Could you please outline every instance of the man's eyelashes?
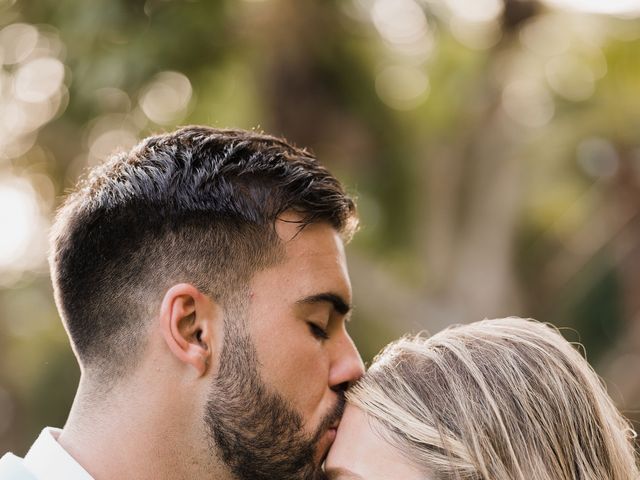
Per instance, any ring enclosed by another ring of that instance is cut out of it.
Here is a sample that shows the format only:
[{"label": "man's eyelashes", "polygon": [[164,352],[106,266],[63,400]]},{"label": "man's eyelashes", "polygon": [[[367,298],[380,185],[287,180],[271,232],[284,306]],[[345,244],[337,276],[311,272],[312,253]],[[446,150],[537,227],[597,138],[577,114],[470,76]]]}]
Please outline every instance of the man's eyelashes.
[{"label": "man's eyelashes", "polygon": [[323,328],[312,322],[308,322],[309,327],[312,334],[312,335],[318,339],[322,340],[326,340],[330,337],[329,336],[326,330]]}]

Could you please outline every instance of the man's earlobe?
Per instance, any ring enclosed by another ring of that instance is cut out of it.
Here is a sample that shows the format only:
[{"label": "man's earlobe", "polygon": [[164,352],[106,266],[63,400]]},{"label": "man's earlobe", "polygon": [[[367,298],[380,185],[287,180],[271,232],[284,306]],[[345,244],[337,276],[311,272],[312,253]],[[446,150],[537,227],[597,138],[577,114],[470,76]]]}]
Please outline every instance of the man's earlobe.
[{"label": "man's earlobe", "polygon": [[160,327],[164,338],[170,350],[178,360],[195,368],[199,376],[205,375],[211,363],[214,340],[214,324],[216,320],[217,310],[211,300],[191,284],[176,284],[165,293],[160,310]]}]

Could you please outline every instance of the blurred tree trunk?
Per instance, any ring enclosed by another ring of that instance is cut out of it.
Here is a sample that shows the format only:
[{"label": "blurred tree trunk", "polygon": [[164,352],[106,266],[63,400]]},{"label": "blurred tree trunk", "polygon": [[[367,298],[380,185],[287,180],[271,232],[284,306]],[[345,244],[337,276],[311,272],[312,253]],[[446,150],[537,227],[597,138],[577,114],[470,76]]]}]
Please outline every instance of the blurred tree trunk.
[{"label": "blurred tree trunk", "polygon": [[620,168],[610,189],[610,197],[615,213],[626,211],[628,220],[625,226],[612,240],[616,256],[617,268],[622,288],[624,326],[616,346],[610,350],[602,362],[599,369],[611,387],[609,391],[628,417],[640,422],[640,413],[636,410],[628,410],[640,404],[640,325],[640,241],[640,188],[637,170],[635,166],[637,153],[628,148],[623,147],[618,150],[620,155]]},{"label": "blurred tree trunk", "polygon": [[[416,225],[420,262],[426,270],[427,284],[408,285],[397,280],[392,273],[378,267],[361,255],[350,262],[356,297],[361,299],[360,312],[379,322],[388,322],[392,317],[398,331],[420,328],[439,329],[451,323],[472,321],[488,316],[506,315],[520,310],[517,283],[512,269],[513,245],[520,208],[520,196],[523,173],[519,152],[530,138],[526,129],[513,128],[500,107],[501,89],[490,82],[483,82],[472,94],[485,106],[460,135],[464,140],[458,145],[421,145],[423,153],[417,172],[420,176]],[[331,76],[320,68],[324,56],[331,55],[332,45],[340,43],[340,21],[338,11],[310,1],[281,0],[268,21],[269,47],[262,90],[272,117],[271,131],[282,134],[303,145],[318,146],[329,144],[353,158],[376,150],[375,139],[366,136],[367,129],[361,122],[345,113],[331,84]],[[487,58],[499,58],[502,51],[513,48],[512,31],[537,12],[535,1],[508,1],[503,20],[505,35]],[[484,68],[481,76],[486,76],[494,68],[491,60]],[[395,204],[395,209],[408,209],[409,205]]]}]

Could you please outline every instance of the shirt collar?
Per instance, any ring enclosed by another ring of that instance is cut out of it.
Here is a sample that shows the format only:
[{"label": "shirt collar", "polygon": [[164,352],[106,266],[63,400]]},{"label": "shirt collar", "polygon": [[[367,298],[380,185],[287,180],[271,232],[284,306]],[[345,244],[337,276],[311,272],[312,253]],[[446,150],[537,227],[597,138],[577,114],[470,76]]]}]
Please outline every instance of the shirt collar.
[{"label": "shirt collar", "polygon": [[35,475],[40,480],[93,480],[93,478],[69,453],[64,450],[57,440],[62,430],[54,428],[46,427],[41,433],[25,457],[23,465]]}]

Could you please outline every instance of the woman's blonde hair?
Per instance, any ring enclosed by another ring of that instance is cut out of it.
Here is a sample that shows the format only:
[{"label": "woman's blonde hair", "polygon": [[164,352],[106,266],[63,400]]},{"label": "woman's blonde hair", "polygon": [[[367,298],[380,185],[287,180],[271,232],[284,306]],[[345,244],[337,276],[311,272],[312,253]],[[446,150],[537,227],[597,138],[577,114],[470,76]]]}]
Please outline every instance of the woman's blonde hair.
[{"label": "woman's blonde hair", "polygon": [[633,442],[636,433],[615,407],[596,374],[576,349],[554,328],[539,322],[517,318],[505,318],[452,327],[428,338],[423,336],[405,337],[389,345],[377,356],[368,372],[347,394],[349,402],[365,411],[383,436],[414,463],[438,479],[477,480],[626,480],[639,478]]}]

